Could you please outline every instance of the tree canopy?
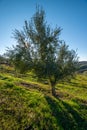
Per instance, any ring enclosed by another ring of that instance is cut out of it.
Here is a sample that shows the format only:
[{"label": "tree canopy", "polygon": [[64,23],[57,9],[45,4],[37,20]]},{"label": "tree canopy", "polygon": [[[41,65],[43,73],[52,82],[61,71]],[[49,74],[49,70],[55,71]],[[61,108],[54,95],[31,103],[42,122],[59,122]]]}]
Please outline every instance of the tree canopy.
[{"label": "tree canopy", "polygon": [[17,70],[22,73],[25,72],[33,70],[33,71],[37,76],[39,79],[43,78],[49,81],[50,84],[52,88],[52,94],[55,95],[55,86],[58,81],[65,78],[69,76],[72,76],[76,70],[76,66],[78,59],[76,52],[73,50],[69,50],[69,48],[64,41],[59,39],[60,33],[61,33],[61,29],[60,27],[56,27],[53,29],[48,25],[46,20],[45,19],[45,11],[41,8],[37,7],[35,13],[29,22],[27,21],[26,20],[23,28],[22,31],[20,31],[16,29],[14,32],[14,37],[17,41],[17,45],[12,48],[14,49],[9,49],[8,51],[8,55]]}]

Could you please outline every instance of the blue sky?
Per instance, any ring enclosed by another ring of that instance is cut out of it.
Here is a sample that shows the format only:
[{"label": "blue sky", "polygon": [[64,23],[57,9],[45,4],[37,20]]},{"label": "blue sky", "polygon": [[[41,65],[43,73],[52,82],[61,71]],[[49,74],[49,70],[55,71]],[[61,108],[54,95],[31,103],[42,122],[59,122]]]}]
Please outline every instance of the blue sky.
[{"label": "blue sky", "polygon": [[61,40],[65,40],[66,44],[68,44],[71,50],[72,49],[77,50],[78,56],[81,58],[78,60],[87,60],[87,0],[0,0],[0,54],[4,53],[6,49],[6,47],[10,47],[14,44],[15,46],[16,42],[12,37],[13,36],[12,33],[14,29],[16,29],[21,30],[24,24],[25,19],[26,20],[29,21],[35,12],[36,4],[38,4],[41,6],[42,6],[46,13],[46,19],[48,24],[53,27],[57,26],[62,28],[63,29],[61,33],[60,38]]}]

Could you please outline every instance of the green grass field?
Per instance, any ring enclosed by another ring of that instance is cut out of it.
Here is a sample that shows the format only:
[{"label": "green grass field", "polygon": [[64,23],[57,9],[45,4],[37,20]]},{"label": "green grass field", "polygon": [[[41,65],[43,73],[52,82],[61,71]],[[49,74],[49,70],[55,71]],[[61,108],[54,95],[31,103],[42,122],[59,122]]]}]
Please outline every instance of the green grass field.
[{"label": "green grass field", "polygon": [[87,75],[82,74],[78,74],[75,78],[66,82],[60,82],[60,83],[56,85],[56,92],[58,96],[57,98],[53,97],[51,94],[50,86],[36,81],[38,80],[30,74],[25,76],[26,75],[21,75],[15,74],[15,72],[13,68],[8,66],[2,65],[0,65],[0,130],[87,130]]}]

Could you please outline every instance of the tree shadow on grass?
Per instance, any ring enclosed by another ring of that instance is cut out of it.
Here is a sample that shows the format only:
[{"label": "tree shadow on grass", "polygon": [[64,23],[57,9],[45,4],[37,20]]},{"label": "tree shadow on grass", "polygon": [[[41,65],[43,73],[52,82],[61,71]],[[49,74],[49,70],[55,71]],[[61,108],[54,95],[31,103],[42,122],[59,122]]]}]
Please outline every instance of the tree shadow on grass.
[{"label": "tree shadow on grass", "polygon": [[[84,118],[83,118],[81,113],[80,110],[77,110],[69,105],[70,104],[63,102],[65,101],[62,101],[63,105],[64,105],[68,112],[69,113],[73,116],[73,118],[75,121],[75,123],[77,126],[76,130],[87,130],[87,120]],[[80,108],[79,107],[79,109],[80,109]]]},{"label": "tree shadow on grass", "polygon": [[48,103],[52,113],[52,117],[53,116],[55,117],[57,121],[58,127],[61,126],[59,127],[64,129],[62,130],[87,130],[87,120],[83,119],[79,113],[72,107],[67,103],[59,99],[56,100],[52,98],[49,96],[45,96],[46,99]]}]

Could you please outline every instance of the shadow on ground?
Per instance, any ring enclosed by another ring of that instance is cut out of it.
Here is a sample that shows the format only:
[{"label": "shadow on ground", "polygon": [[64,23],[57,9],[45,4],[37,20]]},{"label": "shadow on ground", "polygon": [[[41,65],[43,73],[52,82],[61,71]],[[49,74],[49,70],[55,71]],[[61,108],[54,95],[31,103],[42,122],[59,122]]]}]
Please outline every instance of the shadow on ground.
[{"label": "shadow on ground", "polygon": [[46,99],[52,112],[52,116],[54,116],[56,118],[58,126],[59,126],[64,130],[87,130],[87,120],[81,117],[81,116],[77,110],[69,105],[69,104],[65,102],[60,99],[56,99],[56,100],[53,98],[49,96],[45,96]]}]

